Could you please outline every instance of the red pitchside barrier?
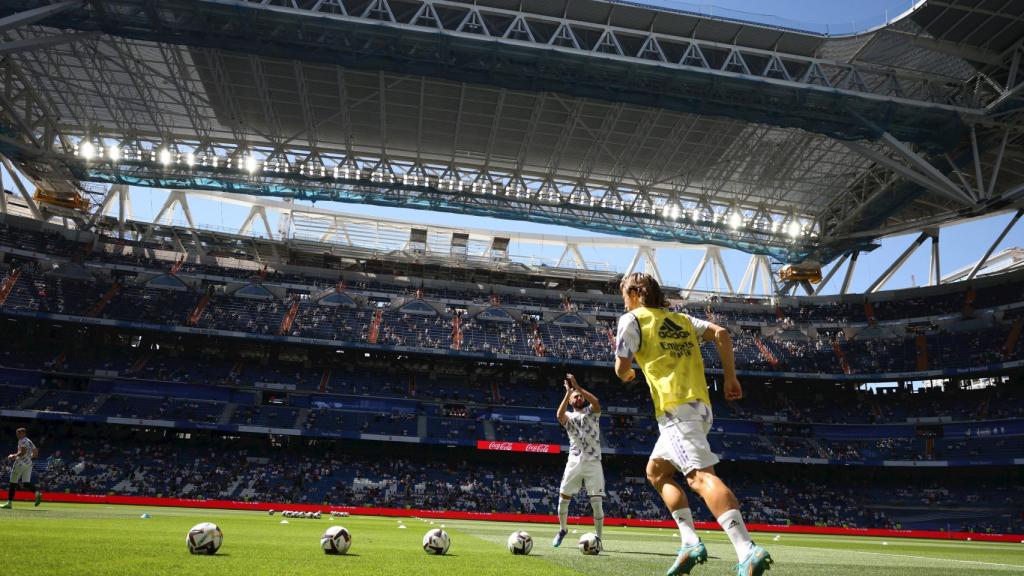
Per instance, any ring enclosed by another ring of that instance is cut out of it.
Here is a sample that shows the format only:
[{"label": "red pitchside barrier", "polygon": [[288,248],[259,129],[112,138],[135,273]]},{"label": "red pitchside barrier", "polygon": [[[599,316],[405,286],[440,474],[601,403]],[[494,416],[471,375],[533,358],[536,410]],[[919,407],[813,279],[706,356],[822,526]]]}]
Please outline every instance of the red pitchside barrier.
[{"label": "red pitchside barrier", "polygon": [[[529,523],[558,523],[558,516],[550,515],[448,511],[392,508],[357,507],[229,501],[225,500],[200,500],[169,498],[54,493],[46,492],[43,507],[48,502],[195,508],[261,511],[276,510],[315,511],[341,511],[356,515],[399,517],[412,517],[451,520],[472,520]],[[848,528],[788,525],[748,524],[747,528],[754,532],[760,532],[898,538],[916,538],[1024,543],[1024,534],[997,534],[909,530]],[[648,528],[677,528],[674,521],[605,518],[604,526],[622,526]],[[706,522],[696,522],[696,529],[715,530],[720,529],[716,523]],[[15,499],[19,501],[31,501],[35,499],[32,492],[18,492]],[[588,525],[592,520],[588,517],[571,517],[570,524]]]}]

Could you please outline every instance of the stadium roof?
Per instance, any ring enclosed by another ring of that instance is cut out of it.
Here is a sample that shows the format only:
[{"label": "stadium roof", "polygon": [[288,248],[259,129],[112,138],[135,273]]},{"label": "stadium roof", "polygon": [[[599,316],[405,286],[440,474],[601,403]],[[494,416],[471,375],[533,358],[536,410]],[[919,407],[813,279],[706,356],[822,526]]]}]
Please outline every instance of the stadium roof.
[{"label": "stadium roof", "polygon": [[959,0],[922,2],[907,17],[863,34],[836,37],[628,3],[591,0],[203,0],[58,2],[0,0],[4,124],[0,150],[59,196],[88,181],[381,204],[528,220],[654,240],[730,246],[783,261],[821,260],[868,248],[877,237],[1020,207],[1024,186],[1021,3]]}]

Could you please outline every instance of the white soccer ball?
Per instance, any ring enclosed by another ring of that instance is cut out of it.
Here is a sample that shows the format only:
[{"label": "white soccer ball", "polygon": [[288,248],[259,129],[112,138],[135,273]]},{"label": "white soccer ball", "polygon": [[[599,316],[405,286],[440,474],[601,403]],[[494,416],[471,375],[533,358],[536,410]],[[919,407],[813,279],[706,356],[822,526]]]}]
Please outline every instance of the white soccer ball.
[{"label": "white soccer ball", "polygon": [[533,544],[533,539],[526,531],[516,531],[511,534],[507,541],[507,546],[510,552],[515,555],[527,555],[531,552]]},{"label": "white soccer ball", "polygon": [[189,530],[186,540],[190,553],[200,555],[211,555],[216,553],[221,546],[223,538],[223,533],[217,525],[209,522],[205,522],[196,525]]},{"label": "white soccer ball", "polygon": [[446,554],[449,549],[451,541],[447,532],[441,529],[432,529],[425,534],[423,538],[423,548],[428,554],[437,555],[441,555]]},{"label": "white soccer ball", "polygon": [[352,538],[350,533],[346,528],[339,526],[332,526],[325,531],[320,540],[321,548],[324,550],[325,554],[334,555],[346,554],[350,547],[352,542]]},{"label": "white soccer ball", "polygon": [[578,547],[582,554],[587,555],[598,555],[603,549],[603,545],[600,538],[595,533],[585,533],[579,538]]}]

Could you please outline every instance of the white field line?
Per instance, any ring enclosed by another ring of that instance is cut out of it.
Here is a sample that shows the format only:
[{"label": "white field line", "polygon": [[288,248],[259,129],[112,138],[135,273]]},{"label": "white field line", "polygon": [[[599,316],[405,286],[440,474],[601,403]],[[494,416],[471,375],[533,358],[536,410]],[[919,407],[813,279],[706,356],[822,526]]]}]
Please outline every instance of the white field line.
[{"label": "white field line", "polygon": [[941,558],[921,556],[875,552],[856,550],[847,550],[851,552],[871,555],[895,557],[943,562],[954,562],[1011,568],[1024,568],[1024,565],[999,563],[969,560]]}]

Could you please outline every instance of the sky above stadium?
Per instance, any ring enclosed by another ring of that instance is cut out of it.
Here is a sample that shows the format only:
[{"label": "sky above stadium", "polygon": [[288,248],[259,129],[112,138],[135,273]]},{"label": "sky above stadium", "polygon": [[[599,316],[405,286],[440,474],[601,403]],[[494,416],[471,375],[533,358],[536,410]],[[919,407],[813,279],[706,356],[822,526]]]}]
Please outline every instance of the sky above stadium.
[{"label": "sky above stadium", "polygon": [[631,0],[637,3],[670,8],[707,15],[768,24],[832,35],[858,33],[881,25],[910,10],[920,0],[862,0],[850,1],[828,0],[715,0],[711,2],[690,2],[671,0]]}]

